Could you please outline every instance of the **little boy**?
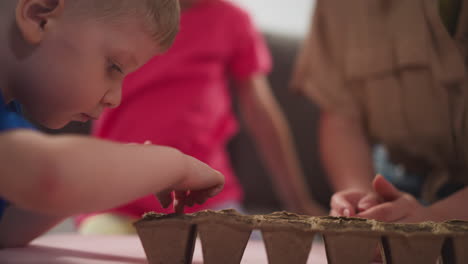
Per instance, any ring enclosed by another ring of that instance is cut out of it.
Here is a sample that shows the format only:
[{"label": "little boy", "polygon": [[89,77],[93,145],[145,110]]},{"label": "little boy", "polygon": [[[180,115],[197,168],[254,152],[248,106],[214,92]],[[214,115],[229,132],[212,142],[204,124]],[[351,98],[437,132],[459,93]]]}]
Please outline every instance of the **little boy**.
[{"label": "little boy", "polygon": [[104,108],[118,106],[120,102],[122,81],[127,74],[136,70],[154,55],[165,51],[171,44],[178,29],[179,17],[179,7],[176,0],[125,0],[101,1],[87,0],[76,1],[56,0],[19,0],[0,2],[0,59],[2,63],[0,70],[0,169],[0,196],[5,199],[0,201],[0,247],[23,246],[66,217],[74,214],[106,209],[149,193],[156,193],[162,205],[166,207],[172,203],[171,192],[176,191],[175,198],[187,204],[201,203],[220,192],[224,183],[223,175],[197,160],[170,148],[153,146],[123,145],[76,136],[47,136],[36,131],[19,115],[19,101],[31,118],[48,128],[60,128],[72,120],[81,122],[98,118]]}]

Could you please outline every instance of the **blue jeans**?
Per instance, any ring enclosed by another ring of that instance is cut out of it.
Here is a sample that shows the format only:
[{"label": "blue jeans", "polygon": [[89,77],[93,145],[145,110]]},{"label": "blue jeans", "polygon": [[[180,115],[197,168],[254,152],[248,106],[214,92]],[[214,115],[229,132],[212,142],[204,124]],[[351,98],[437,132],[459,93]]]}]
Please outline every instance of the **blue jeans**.
[{"label": "blue jeans", "polygon": [[[421,200],[421,193],[425,178],[425,175],[417,174],[406,171],[402,165],[393,164],[389,159],[387,150],[382,145],[377,145],[373,151],[373,161],[376,172],[382,175],[400,190],[409,193],[418,199],[424,204],[428,204]],[[436,194],[437,199],[442,199],[447,197],[465,187],[460,184],[446,184],[439,189]]]},{"label": "blue jeans", "polygon": [[377,145],[374,149],[373,154],[373,158],[374,166],[376,173],[380,174],[393,184],[400,190],[411,194],[416,197],[421,197],[421,193],[422,187],[424,183],[424,175],[420,175],[408,172],[402,165],[398,165],[394,164],[389,160],[389,156],[387,151],[382,145]]}]

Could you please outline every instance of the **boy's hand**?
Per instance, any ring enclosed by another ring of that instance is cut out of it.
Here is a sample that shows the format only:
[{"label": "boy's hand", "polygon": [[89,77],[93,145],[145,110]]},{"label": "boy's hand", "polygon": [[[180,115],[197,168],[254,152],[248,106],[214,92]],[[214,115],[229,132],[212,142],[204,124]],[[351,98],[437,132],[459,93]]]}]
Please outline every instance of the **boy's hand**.
[{"label": "boy's hand", "polygon": [[187,165],[186,175],[184,175],[184,180],[172,188],[159,193],[156,195],[161,204],[164,208],[168,208],[172,203],[175,213],[183,213],[184,206],[188,206],[190,207],[196,204],[202,204],[206,202],[206,200],[218,194],[223,189],[224,183],[224,176],[220,173],[202,162],[190,156],[186,156],[187,160],[188,160]]},{"label": "boy's hand", "polygon": [[430,216],[430,208],[424,207],[411,195],[400,191],[384,178],[380,174],[373,180],[373,187],[376,193],[382,198],[384,202],[356,215],[360,217],[373,219],[385,222],[416,222],[428,220]]},{"label": "boy's hand", "polygon": [[212,197],[218,194],[222,190],[222,186],[220,187],[216,187],[213,189],[198,191],[166,191],[156,195],[157,197],[163,207],[163,208],[167,208],[171,205],[173,205],[174,212],[177,214],[184,214],[184,207],[187,206],[191,207],[197,204],[201,204],[205,203],[207,199]]},{"label": "boy's hand", "polygon": [[331,208],[330,215],[335,216],[341,216],[350,217],[355,216],[359,213],[379,204],[383,201],[381,199],[375,192],[359,189],[348,189],[336,193],[332,196],[331,203]]}]

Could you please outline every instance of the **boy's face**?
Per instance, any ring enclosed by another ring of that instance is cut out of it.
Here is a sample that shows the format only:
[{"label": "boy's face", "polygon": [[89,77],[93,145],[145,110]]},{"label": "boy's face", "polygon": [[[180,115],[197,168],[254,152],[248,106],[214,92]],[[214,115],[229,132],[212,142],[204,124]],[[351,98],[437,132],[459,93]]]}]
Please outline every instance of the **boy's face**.
[{"label": "boy's face", "polygon": [[91,19],[79,21],[61,16],[55,19],[51,19],[42,30],[41,38],[27,56],[20,61],[14,83],[14,95],[24,106],[28,114],[36,121],[49,128],[60,128],[72,121],[86,121],[90,119],[97,119],[106,107],[115,107],[119,105],[121,100],[121,89],[124,76],[140,67],[156,53],[156,44],[143,29],[137,18],[113,23],[106,20],[97,20]]}]

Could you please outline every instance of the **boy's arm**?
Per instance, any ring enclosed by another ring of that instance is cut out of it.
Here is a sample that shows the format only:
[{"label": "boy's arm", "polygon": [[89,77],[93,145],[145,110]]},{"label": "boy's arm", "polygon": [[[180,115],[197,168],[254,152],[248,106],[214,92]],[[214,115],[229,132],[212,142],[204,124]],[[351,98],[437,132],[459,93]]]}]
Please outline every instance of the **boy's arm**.
[{"label": "boy's arm", "polygon": [[2,173],[0,180],[0,195],[17,206],[26,210],[61,217],[79,213],[97,211],[110,208],[152,193],[161,193],[166,194],[162,202],[165,207],[170,204],[167,195],[172,190],[181,191],[192,190],[191,197],[199,203],[218,193],[224,184],[223,176],[206,165],[172,148],[147,145],[126,145],[78,136],[48,136],[34,131],[18,130],[0,134],[0,166]]},{"label": "boy's arm", "polygon": [[321,116],[319,132],[321,157],[329,178],[329,180],[336,193],[333,196],[331,202],[331,215],[340,215],[351,216],[376,204],[378,199],[372,189],[372,181],[374,174],[370,144],[361,125],[357,120],[353,120],[332,112],[322,112]]},{"label": "boy's arm", "polygon": [[0,224],[0,249],[4,248],[19,247],[25,246],[30,242],[53,227],[66,218],[63,217],[46,215],[25,210],[14,206],[10,206],[5,211]]},{"label": "boy's arm", "polygon": [[264,76],[255,76],[250,79],[239,83],[239,94],[241,111],[249,130],[255,139],[255,142],[273,178],[273,182],[276,190],[284,204],[289,209],[298,212],[314,215],[321,215],[325,212],[322,207],[314,201],[307,188],[307,184],[301,168],[286,120],[271,92],[268,82]]}]

